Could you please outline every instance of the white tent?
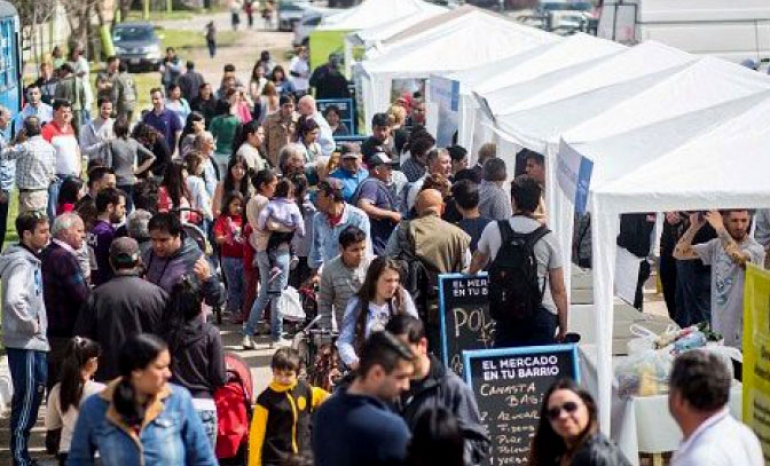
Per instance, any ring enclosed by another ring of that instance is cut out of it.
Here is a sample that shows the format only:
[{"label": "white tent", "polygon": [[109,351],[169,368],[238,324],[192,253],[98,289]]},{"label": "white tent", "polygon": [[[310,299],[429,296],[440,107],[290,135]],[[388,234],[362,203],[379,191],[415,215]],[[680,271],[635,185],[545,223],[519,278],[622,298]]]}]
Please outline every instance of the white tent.
[{"label": "white tent", "polygon": [[[556,157],[561,136],[572,142],[584,142],[602,138],[703,109],[770,89],[770,77],[722,60],[706,57],[673,72],[667,70],[631,81],[607,87],[535,108],[500,116],[496,122],[502,137],[520,148],[524,147],[544,154],[550,163],[546,163],[546,195],[549,219],[563,246],[571,242],[572,214],[565,206],[565,197],[556,187]],[[565,264],[571,257],[571,248],[562,247]]]},{"label": "white tent", "polygon": [[[480,93],[493,115],[506,114],[537,107],[605,87],[658,73],[664,70],[671,70],[684,64],[695,61],[697,57],[653,41],[649,41],[604,59],[588,63],[570,70],[558,71],[529,82],[516,84],[485,93]],[[461,121],[469,121],[470,127],[461,128],[459,137],[462,145],[468,148],[477,148],[490,133],[483,123],[492,123],[482,111],[479,102],[474,100],[472,104],[460,109]]]},{"label": "white tent", "polygon": [[366,0],[358,6],[324,18],[318,28],[319,31],[333,31],[358,30],[370,28],[415,15],[420,15],[426,13],[432,13],[436,14],[448,11],[446,8],[429,3],[422,0]]},{"label": "white tent", "polygon": [[[766,175],[770,167],[770,158],[765,151],[770,135],[770,92],[764,92],[670,120],[588,143],[563,143],[563,151],[573,153],[593,161],[594,166],[589,193],[589,209],[592,215],[592,237],[594,285],[594,315],[597,334],[597,379],[598,400],[602,429],[609,431],[613,369],[610,357],[613,327],[613,288],[615,276],[616,239],[619,229],[619,214],[684,210],[703,210],[741,207],[757,208],[770,206],[770,188]],[[688,139],[682,132],[694,137]]]},{"label": "white tent", "polygon": [[362,90],[366,122],[376,112],[385,110],[390,102],[393,79],[427,79],[431,73],[467,69],[519,53],[531,48],[558,40],[555,35],[515,23],[499,16],[476,8],[464,7],[463,12],[452,19],[432,29],[397,42],[392,46],[386,48],[384,54],[374,59],[363,61],[361,69]]},{"label": "white tent", "polygon": [[[446,74],[445,77],[461,82],[460,93],[458,139],[460,145],[473,149],[471,134],[474,128],[476,112],[479,108],[471,93],[489,91],[503,86],[508,87],[524,82],[530,81],[543,88],[550,86],[554,79],[543,79],[560,71],[557,79],[568,79],[583,70],[591,68],[590,62],[614,56],[627,49],[618,43],[596,38],[585,34],[578,33],[555,44],[549,44],[475,69]],[[493,99],[487,100],[494,113],[497,102]]]}]

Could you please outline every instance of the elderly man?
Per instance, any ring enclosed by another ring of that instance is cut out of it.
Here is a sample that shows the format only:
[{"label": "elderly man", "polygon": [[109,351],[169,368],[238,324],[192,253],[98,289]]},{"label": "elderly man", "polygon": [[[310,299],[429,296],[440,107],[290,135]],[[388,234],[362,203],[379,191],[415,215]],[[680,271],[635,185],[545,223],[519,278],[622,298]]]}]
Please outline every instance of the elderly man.
[{"label": "elderly man", "polygon": [[51,347],[48,360],[49,374],[47,385],[49,390],[58,382],[58,372],[67,346],[74,333],[74,329],[80,309],[85,303],[89,294],[89,288],[85,276],[80,267],[76,253],[84,244],[85,232],[83,220],[76,213],[65,213],[56,218],[51,229],[52,241],[41,255],[43,292],[48,322],[47,336]]},{"label": "elderly man", "polygon": [[342,145],[340,159],[340,166],[328,176],[338,179],[343,183],[343,195],[345,202],[350,202],[359,185],[368,177],[368,171],[362,167],[361,155],[360,150],[358,145],[354,143],[346,143]]},{"label": "elderly man", "polygon": [[448,179],[451,175],[452,165],[451,158],[448,152],[444,149],[435,149],[428,152],[426,161],[428,170],[421,178],[405,188],[406,191],[405,204],[401,206],[408,212],[414,207],[416,198],[422,187],[428,175],[442,175]]},{"label": "elderly man", "polygon": [[19,212],[45,211],[48,201],[48,189],[55,178],[56,156],[56,149],[41,136],[41,120],[37,117],[31,116],[24,121],[24,131],[19,133],[15,139],[13,144],[3,149],[0,153],[0,159],[5,160],[16,159],[16,180],[19,190]]},{"label": "elderly man", "polygon": [[425,189],[418,194],[416,201],[417,218],[410,221],[402,221],[392,234],[385,249],[385,255],[409,261],[419,260],[428,273],[429,289],[418,290],[420,295],[415,302],[421,317],[425,321],[430,343],[438,347],[439,325],[437,307],[437,275],[441,274],[462,272],[467,269],[470,263],[470,236],[458,227],[441,219],[444,207],[441,193],[434,189]]},{"label": "elderly man", "polygon": [[216,166],[216,160],[214,159],[216,142],[214,136],[209,131],[203,131],[196,136],[194,144],[196,150],[204,157],[203,168],[203,178],[209,198],[213,198],[219,178],[224,178],[226,174],[226,167]]},{"label": "elderly man", "polygon": [[320,133],[318,137],[318,142],[320,145],[323,156],[331,156],[336,146],[336,144],[333,138],[333,133],[328,123],[321,113],[317,109],[315,100],[312,96],[306,95],[299,100],[298,105],[299,114],[318,123],[320,129]]}]

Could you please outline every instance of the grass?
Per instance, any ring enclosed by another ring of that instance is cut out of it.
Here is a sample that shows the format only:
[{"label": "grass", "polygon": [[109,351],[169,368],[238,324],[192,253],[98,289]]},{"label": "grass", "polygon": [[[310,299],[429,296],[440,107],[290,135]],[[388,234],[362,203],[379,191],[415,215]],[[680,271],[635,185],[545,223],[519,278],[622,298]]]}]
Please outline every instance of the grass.
[{"label": "grass", "polygon": [[[202,9],[182,9],[174,10],[169,13],[165,9],[159,10],[151,10],[149,13],[149,21],[153,21],[180,20],[178,21],[188,20],[194,18],[195,16],[206,15],[218,12],[221,8],[214,7],[210,10]],[[127,21],[144,21],[143,12],[142,10],[131,10],[128,15]]]},{"label": "grass", "polygon": [[[165,29],[160,31],[163,36],[162,42],[164,48],[168,47],[172,47],[178,50],[187,50],[206,47],[206,43],[203,29],[198,33],[187,30]],[[238,33],[234,31],[222,31],[217,33],[217,47],[226,47],[231,46],[237,41]]]}]

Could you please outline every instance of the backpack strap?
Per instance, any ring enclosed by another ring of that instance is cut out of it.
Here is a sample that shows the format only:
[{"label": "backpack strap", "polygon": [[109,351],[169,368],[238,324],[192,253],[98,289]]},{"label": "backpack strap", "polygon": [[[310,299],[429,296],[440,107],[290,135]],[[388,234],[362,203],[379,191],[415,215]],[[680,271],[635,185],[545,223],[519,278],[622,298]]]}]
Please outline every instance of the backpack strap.
[{"label": "backpack strap", "polygon": [[551,231],[544,225],[538,226],[538,228],[526,235],[526,240],[530,247],[534,247],[535,244],[547,234]]},{"label": "backpack strap", "polygon": [[498,227],[501,235],[501,247],[507,244],[513,240],[515,233],[510,225],[510,221],[506,219],[506,220],[497,220]]}]

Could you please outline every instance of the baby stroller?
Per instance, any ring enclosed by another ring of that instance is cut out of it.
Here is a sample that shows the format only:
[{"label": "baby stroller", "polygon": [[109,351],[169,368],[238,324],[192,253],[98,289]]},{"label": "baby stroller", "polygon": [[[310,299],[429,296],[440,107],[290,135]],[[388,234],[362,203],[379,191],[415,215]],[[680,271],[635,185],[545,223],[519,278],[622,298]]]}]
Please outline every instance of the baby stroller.
[{"label": "baby stroller", "polygon": [[335,343],[337,332],[318,326],[321,317],[318,313],[314,289],[302,287],[300,293],[307,318],[302,329],[293,336],[291,346],[299,352],[302,363],[299,375],[310,384],[328,391],[332,391],[337,379],[341,373],[337,349]]},{"label": "baby stroller", "polygon": [[247,362],[234,353],[225,353],[226,374],[226,383],[213,394],[217,410],[218,427],[217,431],[216,456],[222,466],[238,466],[246,464],[250,422],[252,414],[253,384],[250,370]]}]

